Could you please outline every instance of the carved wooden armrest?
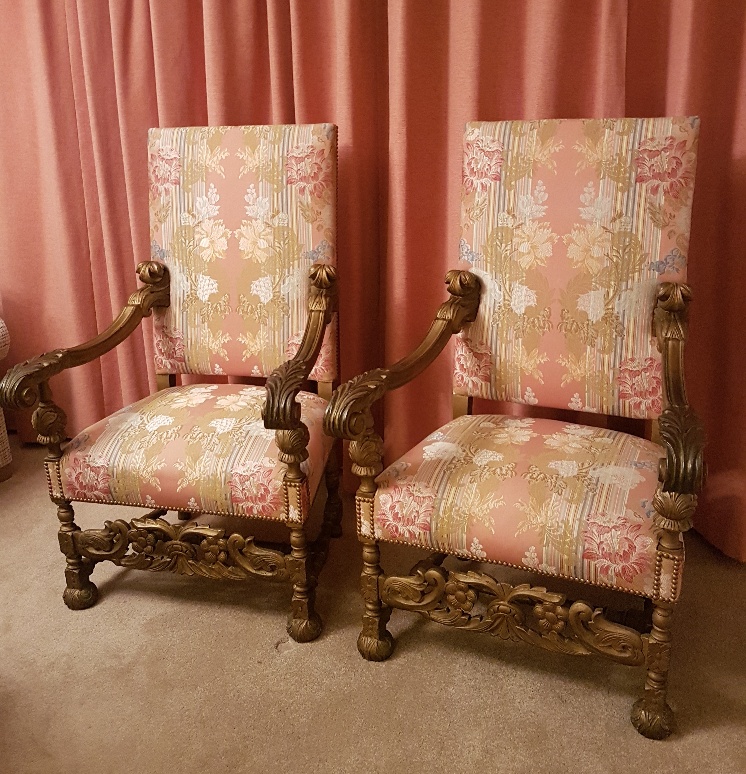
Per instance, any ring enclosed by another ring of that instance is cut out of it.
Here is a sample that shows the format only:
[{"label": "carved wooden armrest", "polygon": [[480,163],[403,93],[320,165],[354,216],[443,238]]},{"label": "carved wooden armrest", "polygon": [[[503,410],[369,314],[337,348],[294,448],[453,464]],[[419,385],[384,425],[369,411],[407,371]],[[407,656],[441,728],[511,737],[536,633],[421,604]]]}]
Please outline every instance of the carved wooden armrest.
[{"label": "carved wooden armrest", "polygon": [[374,402],[381,398],[386,392],[397,388],[412,380],[426,368],[443,349],[452,335],[461,331],[465,325],[475,320],[480,300],[481,282],[475,274],[467,271],[450,270],[445,279],[451,298],[442,304],[426,336],[414,351],[388,368],[378,368],[360,375],[340,386],[334,393],[325,413],[324,428],[328,435],[355,441],[359,440],[371,430],[373,423],[371,408]]},{"label": "carved wooden armrest", "polygon": [[326,328],[337,308],[337,279],[335,267],[327,264],[315,264],[310,271],[311,282],[307,322],[301,343],[295,356],[275,369],[266,381],[266,401],[263,410],[265,428],[289,430],[300,426],[300,406],[296,398],[303,384],[307,380],[320,352]]},{"label": "carved wooden armrest", "polygon": [[660,284],[657,291],[657,302],[654,314],[654,332],[662,355],[665,407],[659,418],[660,437],[666,450],[666,457],[661,459],[659,470],[660,487],[654,499],[657,526],[670,530],[685,531],[692,526],[691,518],[696,506],[696,495],[702,487],[706,472],[703,460],[704,432],[702,425],[688,403],[684,375],[684,351],[687,334],[688,306],[692,297],[691,289],[687,284],[665,282]]},{"label": "carved wooden armrest", "polygon": [[308,428],[301,420],[301,405],[296,399],[303,383],[307,380],[320,352],[326,328],[337,308],[336,270],[328,264],[314,264],[310,272],[311,283],[307,322],[301,343],[295,356],[278,367],[269,377],[266,383],[266,399],[262,414],[266,429],[275,429],[279,460],[287,464],[286,481],[299,482],[306,478],[299,465],[308,457],[307,445],[310,438]]},{"label": "carved wooden armrest", "polygon": [[[51,393],[47,383],[50,378],[64,370],[90,362],[113,348],[125,339],[136,329],[143,317],[150,316],[154,307],[167,307],[170,302],[169,272],[164,264],[152,261],[139,263],[137,270],[138,277],[145,285],[131,295],[126,305],[113,323],[104,331],[88,342],[68,349],[58,349],[16,365],[4,377],[0,383],[0,406],[7,409],[31,408],[39,400],[49,407],[55,406],[51,402]],[[34,425],[42,438],[42,442],[52,442],[63,434],[65,418],[61,409],[54,407],[55,412],[48,408],[35,415]],[[54,421],[51,420],[51,412],[56,414]],[[42,421],[45,417],[50,420],[46,423]]]}]

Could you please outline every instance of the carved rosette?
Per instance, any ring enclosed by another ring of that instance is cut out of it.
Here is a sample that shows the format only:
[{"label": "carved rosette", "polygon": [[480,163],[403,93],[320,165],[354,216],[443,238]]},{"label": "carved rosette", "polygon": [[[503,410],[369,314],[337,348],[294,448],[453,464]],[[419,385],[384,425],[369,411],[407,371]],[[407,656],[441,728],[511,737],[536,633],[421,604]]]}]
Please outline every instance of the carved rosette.
[{"label": "carved rosette", "polygon": [[241,580],[255,576],[284,582],[291,577],[286,554],[279,551],[257,545],[252,538],[246,538],[236,533],[226,536],[225,530],[191,523],[173,525],[163,519],[143,517],[127,522],[123,520],[107,521],[103,529],[89,529],[72,533],[75,551],[93,562],[108,560],[122,567],[155,571],[168,571],[186,575],[222,579]]},{"label": "carved rosette", "polygon": [[509,640],[527,642],[549,650],[574,655],[598,654],[624,664],[637,665],[645,662],[643,637],[635,630],[607,620],[600,608],[593,609],[583,601],[569,603],[564,595],[526,584],[515,586],[499,582],[486,573],[448,571],[427,559],[415,565],[409,576],[380,576],[379,583],[381,600],[384,605],[417,612],[435,622],[467,630],[487,633]]}]

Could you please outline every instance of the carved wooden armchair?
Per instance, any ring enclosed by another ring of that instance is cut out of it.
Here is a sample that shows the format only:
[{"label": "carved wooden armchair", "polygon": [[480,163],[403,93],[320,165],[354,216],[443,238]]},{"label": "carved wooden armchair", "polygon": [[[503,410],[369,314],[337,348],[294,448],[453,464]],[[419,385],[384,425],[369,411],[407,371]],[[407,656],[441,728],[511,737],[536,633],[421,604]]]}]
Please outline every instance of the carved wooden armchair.
[{"label": "carved wooden armchair", "polygon": [[[322,419],[336,374],[335,308],[336,126],[318,125],[153,129],[149,136],[149,158],[152,258],[136,270],[144,286],[132,295],[121,315],[105,332],[82,346],[55,351],[14,367],[0,384],[0,396],[6,408],[30,407],[39,400],[32,422],[49,451],[45,461],[51,498],[58,505],[60,547],[67,558],[65,603],[74,610],[96,603],[97,589],[89,578],[96,563],[106,559],[124,567],[237,580],[255,577],[292,582],[293,591],[288,633],[299,642],[317,638],[322,624],[314,608],[314,590],[331,535],[340,535],[341,506],[337,491],[339,455],[322,431]],[[65,414],[53,401],[48,379],[63,370],[93,360],[126,338],[151,311],[154,315],[155,357],[160,391],[95,424],[66,443]],[[242,533],[195,521],[203,515],[282,521],[289,529],[289,546],[263,545]],[[153,509],[140,519],[107,521],[103,529],[80,530],[74,521],[72,501],[141,506]],[[323,476],[328,493],[322,530],[313,544],[307,539],[305,524]],[[176,384],[176,374],[229,374],[250,381],[267,376],[266,384]],[[301,389],[309,378],[318,384],[317,394]],[[168,510],[179,513],[175,524],[164,519]]]},{"label": "carved wooden armchair", "polygon": [[[349,440],[354,472],[362,478],[356,497],[358,534],[363,546],[362,592],[365,608],[358,648],[367,660],[385,660],[395,645],[386,625],[392,608],[416,611],[433,621],[570,654],[599,654],[624,664],[648,666],[644,693],[632,710],[632,724],[645,736],[662,739],[671,732],[672,712],[666,701],[672,612],[679,595],[684,557],[681,533],[689,529],[703,477],[703,431],[686,399],[683,358],[690,290],[684,281],[698,134],[697,118],[662,118],[469,123],[464,137],[461,267],[446,278],[452,298],[441,307],[426,338],[412,354],[389,368],[370,371],[337,388],[325,413],[325,431]],[[444,347],[455,333],[454,418],[383,471],[381,439],[374,429],[370,405],[421,372]],[[648,625],[625,626],[630,620],[550,588],[554,579],[568,579],[584,598],[595,587],[617,590],[647,600]],[[588,412],[581,422],[498,415],[470,415],[473,397]],[[379,542],[401,543],[435,551],[403,577],[387,576],[380,565]],[[476,565],[443,566],[447,556],[529,570],[543,577],[539,586],[499,582]],[[637,417],[639,429],[652,428],[653,441],[607,427]]]}]

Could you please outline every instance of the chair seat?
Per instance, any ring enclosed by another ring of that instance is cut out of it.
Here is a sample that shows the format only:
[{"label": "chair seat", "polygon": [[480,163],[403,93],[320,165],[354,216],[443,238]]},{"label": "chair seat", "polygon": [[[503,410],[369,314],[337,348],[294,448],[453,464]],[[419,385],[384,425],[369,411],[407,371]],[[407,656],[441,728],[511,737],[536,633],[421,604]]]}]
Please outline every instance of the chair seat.
[{"label": "chair seat", "polygon": [[479,414],[457,418],[424,440],[379,476],[374,511],[375,537],[380,540],[408,543],[478,560],[510,565],[653,597],[657,536],[652,521],[652,499],[657,487],[657,470],[663,449],[652,442],[620,432],[550,420]]},{"label": "chair seat", "polygon": [[[56,496],[55,489],[68,499],[257,518],[284,519],[282,479],[287,466],[278,462],[274,431],[265,429],[260,415],[266,396],[262,387],[238,385],[186,385],[163,390],[121,410],[81,432],[67,446],[56,471],[50,470],[51,496]],[[309,457],[302,466],[309,479],[310,498],[315,496],[332,441],[322,434],[321,423],[327,402],[315,394],[300,392],[301,417],[310,430]]]}]

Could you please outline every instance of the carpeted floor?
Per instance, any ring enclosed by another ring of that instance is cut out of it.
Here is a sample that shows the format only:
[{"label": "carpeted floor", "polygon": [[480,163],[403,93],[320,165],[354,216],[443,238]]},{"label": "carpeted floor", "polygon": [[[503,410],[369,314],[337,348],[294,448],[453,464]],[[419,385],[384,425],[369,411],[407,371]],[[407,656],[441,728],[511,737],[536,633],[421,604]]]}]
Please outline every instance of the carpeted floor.
[{"label": "carpeted floor", "polygon": [[[64,560],[57,547],[55,512],[46,495],[40,448],[14,444],[15,475],[0,486],[1,547],[0,586],[4,602],[0,624],[0,771],[4,774],[166,774],[228,772],[380,772],[385,774],[512,772],[693,772],[727,774],[746,771],[746,570],[691,535],[683,599],[677,610],[669,701],[677,712],[679,730],[666,742],[652,742],[636,734],[627,717],[644,680],[644,672],[595,658],[569,658],[483,636],[456,632],[395,610],[390,627],[399,640],[393,657],[382,665],[365,662],[355,650],[360,614],[357,580],[360,559],[349,509],[344,537],[334,543],[318,591],[318,608],[327,626],[318,641],[303,646],[287,639],[285,625],[289,587],[259,583],[233,584],[124,570],[102,563],[93,574],[102,598],[87,611],[70,612],[61,601]],[[83,527],[123,515],[121,509],[78,508]],[[404,569],[422,556],[399,551],[384,553],[384,568]]]}]

